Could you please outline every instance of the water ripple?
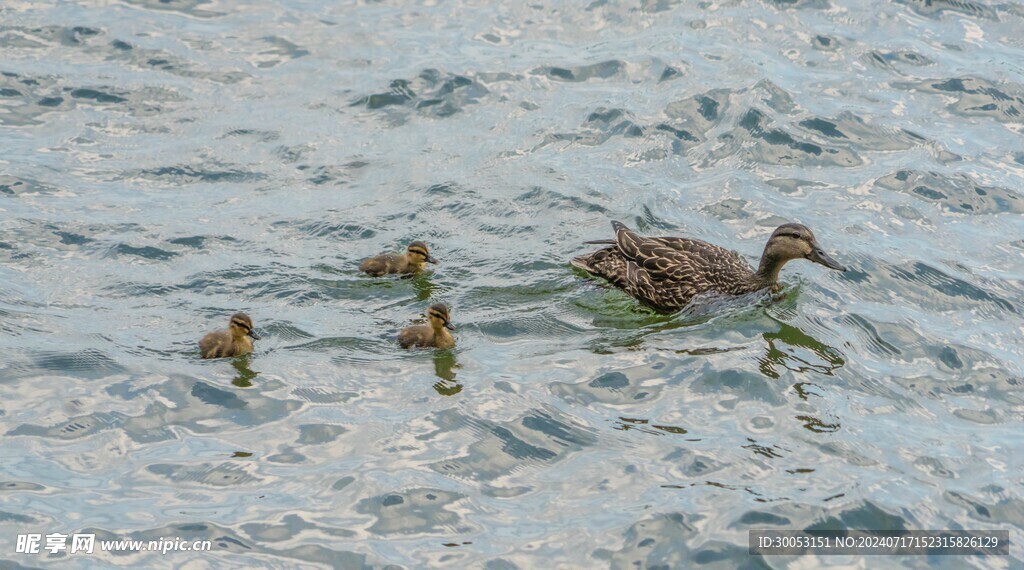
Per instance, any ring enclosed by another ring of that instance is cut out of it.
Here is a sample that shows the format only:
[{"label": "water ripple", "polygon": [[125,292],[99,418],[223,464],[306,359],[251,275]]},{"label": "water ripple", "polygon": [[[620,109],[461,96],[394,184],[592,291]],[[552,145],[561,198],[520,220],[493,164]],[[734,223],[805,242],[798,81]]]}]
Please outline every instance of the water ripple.
[{"label": "water ripple", "polygon": [[[98,540],[211,540],[212,552],[7,555],[0,566],[208,567],[461,568],[758,566],[747,554],[747,530],[768,528],[1023,528],[1019,443],[1024,377],[1020,135],[1024,96],[1020,5],[969,0],[688,2],[657,0],[573,4],[430,2],[249,2],[244,10],[221,0],[14,3],[0,27],[0,355],[0,429],[6,477],[0,483],[0,525],[14,534],[96,532]],[[612,218],[650,234],[694,236],[740,252],[753,264],[773,228],[788,220],[806,224],[849,272],[796,261],[786,266],[778,294],[703,298],[677,316],[656,315],[619,290],[570,267],[567,261],[608,236]],[[262,338],[245,358],[201,360],[195,342],[240,309],[253,315]],[[394,336],[437,301],[450,305],[458,344],[452,351],[401,350]],[[441,263],[414,277],[361,275],[360,259],[424,239]],[[866,565],[864,559],[824,557],[812,566]]]}]

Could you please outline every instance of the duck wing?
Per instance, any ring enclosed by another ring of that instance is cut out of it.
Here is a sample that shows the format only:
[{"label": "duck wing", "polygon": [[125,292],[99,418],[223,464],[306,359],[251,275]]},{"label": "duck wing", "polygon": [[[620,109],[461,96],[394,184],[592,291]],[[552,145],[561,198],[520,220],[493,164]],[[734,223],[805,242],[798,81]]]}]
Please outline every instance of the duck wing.
[{"label": "duck wing", "polygon": [[753,271],[738,253],[701,240],[672,237],[642,237],[619,222],[612,222],[616,233],[615,251],[623,257],[624,270],[619,277],[619,286],[659,311],[669,311],[681,309],[695,296],[705,292],[738,293],[751,291]]},{"label": "duck wing", "polygon": [[611,223],[615,232],[615,244],[624,256],[628,259],[633,259],[639,255],[641,246],[645,239],[620,222],[616,221],[612,221]]},{"label": "duck wing", "polygon": [[693,282],[685,280],[665,280],[657,278],[657,272],[653,272],[631,260],[625,260],[625,274],[622,286],[624,291],[660,313],[672,313],[686,306],[694,296],[700,292]]},{"label": "duck wing", "polygon": [[701,290],[698,283],[690,278],[695,268],[691,256],[658,240],[640,236],[620,222],[611,222],[616,233],[615,247],[604,250],[605,265],[614,260],[617,266],[612,276],[612,282],[649,306],[662,313],[670,313],[683,307]]},{"label": "duck wing", "polygon": [[[686,280],[701,272],[712,269],[716,261],[724,254],[735,255],[727,250],[699,240],[689,240],[682,238],[649,238],[640,236],[620,222],[611,222],[616,232],[616,245],[625,258],[634,262],[640,267],[646,270],[654,281],[669,281]],[[708,248],[721,252],[708,252]]]},{"label": "duck wing", "polygon": [[663,237],[648,237],[644,239],[657,242],[665,246],[680,252],[687,253],[698,252],[703,249],[709,247],[718,247],[701,240],[670,236]]},{"label": "duck wing", "polygon": [[[660,281],[668,278],[672,270],[672,264],[678,260],[675,251],[658,242],[645,238],[618,221],[612,221],[612,225],[615,232],[615,245],[627,262],[627,280],[631,281],[635,279]],[[644,273],[636,273],[640,269],[644,269]],[[633,263],[632,267],[628,264]]]}]

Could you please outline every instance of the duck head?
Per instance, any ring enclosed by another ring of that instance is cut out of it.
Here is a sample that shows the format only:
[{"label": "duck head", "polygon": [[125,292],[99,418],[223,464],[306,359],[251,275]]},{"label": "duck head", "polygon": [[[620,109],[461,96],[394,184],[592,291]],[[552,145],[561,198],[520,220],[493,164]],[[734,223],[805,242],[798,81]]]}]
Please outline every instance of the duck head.
[{"label": "duck head", "polygon": [[428,246],[423,241],[414,241],[409,244],[407,248],[407,254],[412,262],[421,265],[425,262],[436,264],[438,263],[437,259],[430,255]]},{"label": "duck head", "polygon": [[831,257],[821,248],[811,230],[805,226],[795,223],[788,223],[780,226],[773,232],[765,247],[758,272],[759,277],[775,283],[779,271],[786,262],[796,259],[805,259],[820,264],[837,271],[846,271],[846,268]]},{"label": "duck head", "polygon": [[253,331],[253,324],[251,319],[246,313],[237,313],[231,316],[229,327],[233,337],[239,338],[248,336],[257,341],[260,337]]},{"label": "duck head", "polygon": [[426,315],[432,327],[437,330],[443,327],[451,330],[455,330],[455,328],[450,322],[450,318],[448,308],[443,304],[439,303],[431,306],[427,310]]}]

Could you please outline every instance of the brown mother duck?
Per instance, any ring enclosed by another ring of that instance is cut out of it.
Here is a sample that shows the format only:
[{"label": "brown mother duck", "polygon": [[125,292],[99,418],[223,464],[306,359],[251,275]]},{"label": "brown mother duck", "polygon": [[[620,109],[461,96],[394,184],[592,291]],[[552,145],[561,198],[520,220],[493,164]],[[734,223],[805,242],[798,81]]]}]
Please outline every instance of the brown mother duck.
[{"label": "brown mother duck", "polygon": [[776,228],[766,244],[758,269],[754,270],[735,252],[700,240],[675,237],[648,237],[640,236],[620,222],[612,221],[616,239],[585,242],[595,244],[610,244],[610,246],[572,260],[573,265],[605,279],[658,312],[665,314],[681,310],[697,295],[704,293],[740,295],[768,288],[775,292],[782,288],[778,282],[779,272],[789,260],[806,259],[838,271],[846,271],[845,267],[830,257],[818,244],[811,230],[798,223],[787,223]]}]

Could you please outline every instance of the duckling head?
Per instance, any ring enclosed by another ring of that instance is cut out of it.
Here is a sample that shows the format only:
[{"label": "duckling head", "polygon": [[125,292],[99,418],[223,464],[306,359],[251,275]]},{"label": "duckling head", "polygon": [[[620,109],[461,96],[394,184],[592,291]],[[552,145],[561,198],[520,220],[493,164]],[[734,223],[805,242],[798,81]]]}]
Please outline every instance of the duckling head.
[{"label": "duckling head", "polygon": [[256,340],[260,338],[253,330],[253,324],[251,319],[246,313],[237,313],[231,316],[229,328],[233,337],[240,338],[248,336]]},{"label": "duckling head", "polygon": [[409,244],[407,248],[407,254],[412,262],[421,265],[425,262],[436,264],[439,262],[430,255],[428,247],[423,241],[414,241]]},{"label": "duckling head", "polygon": [[429,307],[426,314],[431,325],[436,331],[443,327],[451,330],[455,330],[455,328],[450,322],[450,318],[448,309],[446,305],[439,303]]},{"label": "duckling head", "polygon": [[833,270],[846,271],[846,268],[831,257],[821,248],[811,230],[805,226],[795,223],[789,223],[778,226],[769,239],[765,247],[758,273],[770,277],[773,282],[778,272],[785,263],[794,259],[805,259],[825,266]]}]

